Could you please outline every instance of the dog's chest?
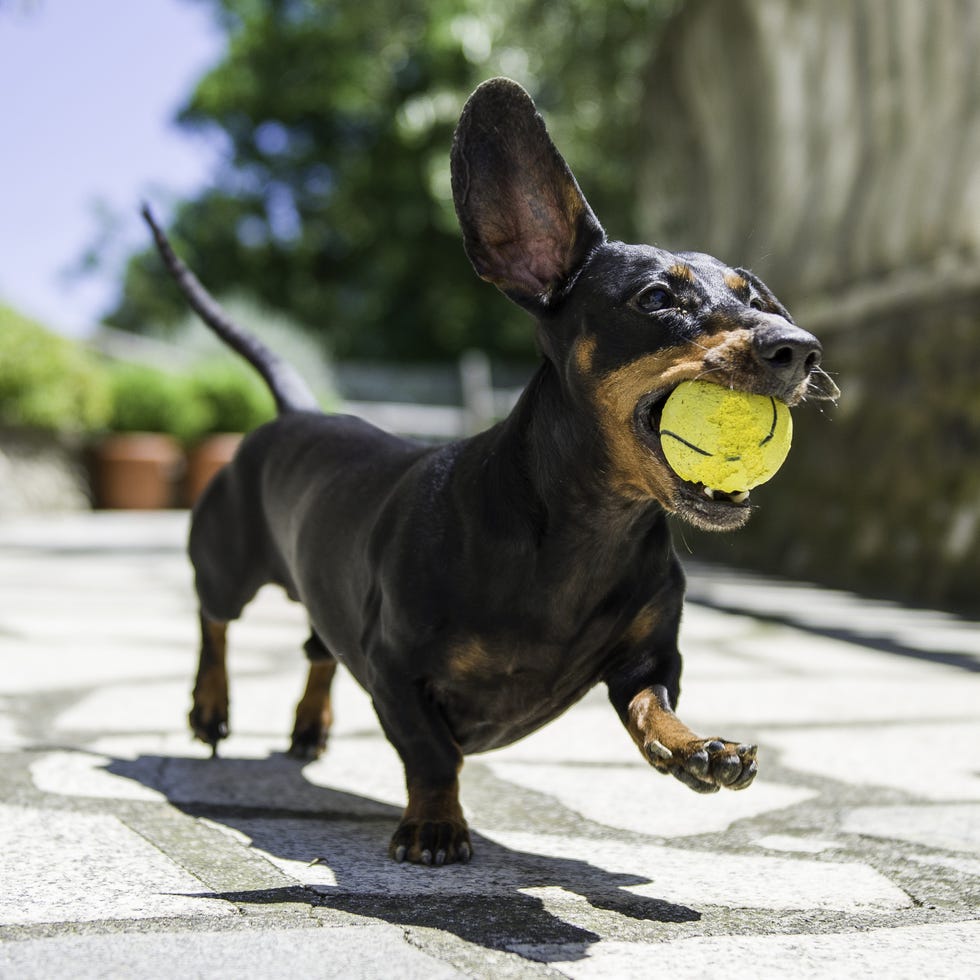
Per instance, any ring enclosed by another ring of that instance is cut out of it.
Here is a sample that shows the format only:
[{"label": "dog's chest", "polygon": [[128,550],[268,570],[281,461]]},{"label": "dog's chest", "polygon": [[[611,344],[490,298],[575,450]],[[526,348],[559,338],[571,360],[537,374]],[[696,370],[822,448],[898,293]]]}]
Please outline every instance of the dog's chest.
[{"label": "dog's chest", "polygon": [[439,703],[450,724],[454,736],[464,753],[484,751],[514,742],[545,724],[578,700],[602,678],[607,660],[604,649],[576,649],[557,644],[536,644],[498,637],[469,639],[451,646],[445,672],[430,682],[431,693]]}]

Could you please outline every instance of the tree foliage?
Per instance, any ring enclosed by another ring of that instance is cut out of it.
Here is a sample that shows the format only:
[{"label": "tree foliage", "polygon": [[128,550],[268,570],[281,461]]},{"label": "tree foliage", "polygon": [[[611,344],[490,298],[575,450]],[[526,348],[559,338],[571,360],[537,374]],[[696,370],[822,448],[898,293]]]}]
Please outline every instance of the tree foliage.
[{"label": "tree foliage", "polygon": [[[525,316],[475,277],[464,256],[451,200],[448,157],[453,127],[466,95],[484,78],[501,73],[516,77],[534,93],[588,195],[616,238],[631,234],[632,162],[637,147],[644,68],[652,53],[658,25],[675,3],[670,0],[573,0],[559,5],[533,0],[398,0],[196,0],[210,5],[229,39],[224,59],[199,81],[179,116],[182,126],[224,134],[227,160],[214,185],[176,207],[170,230],[180,251],[214,293],[249,290],[263,303],[286,310],[317,333],[337,356],[415,359],[449,358],[474,345],[510,358],[530,355],[533,337]],[[124,329],[143,331],[176,321],[185,308],[149,249],[129,260],[120,302],[106,321]]]}]

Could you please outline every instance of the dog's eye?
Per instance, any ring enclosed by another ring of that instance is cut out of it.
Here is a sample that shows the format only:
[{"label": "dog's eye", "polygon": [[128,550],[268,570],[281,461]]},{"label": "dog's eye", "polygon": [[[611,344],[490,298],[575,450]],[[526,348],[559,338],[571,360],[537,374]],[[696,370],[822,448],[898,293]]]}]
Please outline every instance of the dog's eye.
[{"label": "dog's eye", "polygon": [[662,286],[651,286],[644,290],[635,297],[633,304],[640,313],[652,313],[673,307],[676,303],[675,297],[669,290]]},{"label": "dog's eye", "polygon": [[765,303],[758,297],[753,297],[750,301],[749,305],[751,309],[759,311],[765,311]]}]

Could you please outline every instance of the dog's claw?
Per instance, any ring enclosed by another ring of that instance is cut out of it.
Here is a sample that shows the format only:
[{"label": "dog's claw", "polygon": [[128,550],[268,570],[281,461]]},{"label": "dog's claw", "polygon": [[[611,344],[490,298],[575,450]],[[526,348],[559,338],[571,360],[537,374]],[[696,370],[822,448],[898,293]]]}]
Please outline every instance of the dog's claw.
[{"label": "dog's claw", "polygon": [[748,765],[743,767],[741,774],[730,784],[729,788],[735,790],[740,790],[745,788],[751,784],[755,777],[758,771],[757,762],[753,761]]},{"label": "dog's claw", "polygon": [[654,740],[646,744],[646,751],[648,756],[666,761],[673,758],[673,753],[658,740]]},{"label": "dog's claw", "polygon": [[725,743],[719,740],[715,739],[709,742],[705,747],[707,751],[714,754],[725,750]]},{"label": "dog's claw", "polygon": [[738,755],[745,761],[752,761],[756,759],[758,750],[758,745],[753,745],[739,744],[736,750]]},{"label": "dog's claw", "polygon": [[389,854],[394,860],[439,867],[458,861],[465,862],[473,855],[466,824],[448,820],[433,821],[408,821],[399,825],[389,847]]}]

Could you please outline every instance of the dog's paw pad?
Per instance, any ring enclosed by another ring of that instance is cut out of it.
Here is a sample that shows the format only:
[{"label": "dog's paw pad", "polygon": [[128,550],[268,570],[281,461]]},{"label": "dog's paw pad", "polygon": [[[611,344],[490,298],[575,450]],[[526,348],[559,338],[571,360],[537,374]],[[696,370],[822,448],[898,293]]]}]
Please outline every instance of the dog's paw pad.
[{"label": "dog's paw pad", "polygon": [[672,775],[685,785],[696,792],[703,794],[709,794],[717,792],[720,787],[716,784],[700,778],[689,771],[679,767],[670,770]]}]

